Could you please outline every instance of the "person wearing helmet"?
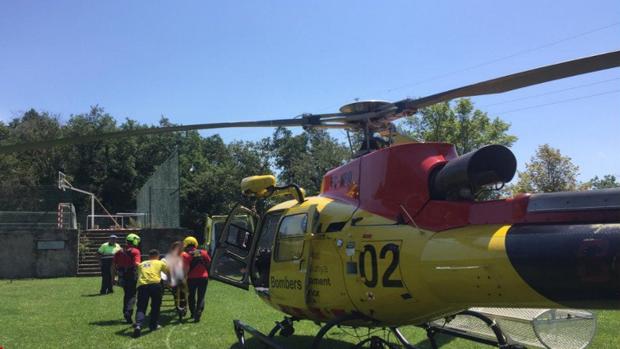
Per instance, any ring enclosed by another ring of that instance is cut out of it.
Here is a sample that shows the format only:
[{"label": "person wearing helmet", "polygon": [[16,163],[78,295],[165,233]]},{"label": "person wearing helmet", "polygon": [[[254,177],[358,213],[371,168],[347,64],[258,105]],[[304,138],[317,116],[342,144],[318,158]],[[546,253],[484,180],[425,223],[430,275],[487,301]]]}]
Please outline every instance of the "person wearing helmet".
[{"label": "person wearing helmet", "polygon": [[185,266],[188,271],[187,276],[188,294],[188,300],[190,312],[195,322],[199,322],[204,308],[204,302],[208,281],[208,272],[211,262],[211,258],[206,250],[198,248],[198,242],[196,238],[192,236],[188,236],[183,240],[185,250],[182,254]]},{"label": "person wearing helmet", "polygon": [[113,260],[113,275],[118,274],[118,282],[123,288],[124,293],[123,302],[123,315],[127,323],[131,324],[132,320],[133,310],[136,300],[137,268],[141,261],[141,255],[138,247],[140,243],[140,238],[137,234],[131,233],[126,236],[126,244],[124,248],[115,253]]}]

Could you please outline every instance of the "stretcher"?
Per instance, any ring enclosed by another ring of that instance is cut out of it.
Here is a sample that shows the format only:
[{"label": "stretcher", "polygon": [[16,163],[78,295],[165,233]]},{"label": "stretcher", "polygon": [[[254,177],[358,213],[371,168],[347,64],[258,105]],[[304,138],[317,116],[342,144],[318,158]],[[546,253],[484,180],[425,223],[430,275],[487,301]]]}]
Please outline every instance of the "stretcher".
[{"label": "stretcher", "polygon": [[187,313],[188,297],[188,288],[186,280],[177,285],[173,287],[170,283],[167,277],[162,274],[163,297],[162,304],[173,304],[178,316],[179,322],[183,322],[185,317]]}]

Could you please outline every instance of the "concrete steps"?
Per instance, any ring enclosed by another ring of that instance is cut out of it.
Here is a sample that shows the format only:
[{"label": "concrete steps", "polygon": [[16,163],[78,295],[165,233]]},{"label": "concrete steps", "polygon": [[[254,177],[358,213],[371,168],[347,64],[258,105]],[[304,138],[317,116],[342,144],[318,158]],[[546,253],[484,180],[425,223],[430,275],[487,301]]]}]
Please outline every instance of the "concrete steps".
[{"label": "concrete steps", "polygon": [[109,235],[113,234],[118,236],[117,242],[124,248],[126,236],[132,232],[126,231],[121,232],[117,231],[93,230],[89,230],[87,231],[83,231],[80,236],[80,241],[86,242],[86,246],[80,253],[77,272],[77,276],[100,276],[100,272],[99,257],[97,253],[99,247],[109,239]]}]

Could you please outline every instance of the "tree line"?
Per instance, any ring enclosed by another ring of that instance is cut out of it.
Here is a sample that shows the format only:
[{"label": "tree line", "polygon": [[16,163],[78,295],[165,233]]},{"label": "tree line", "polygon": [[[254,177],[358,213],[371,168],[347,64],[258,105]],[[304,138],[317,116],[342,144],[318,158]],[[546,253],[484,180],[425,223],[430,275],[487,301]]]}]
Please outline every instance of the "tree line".
[{"label": "tree line", "polygon": [[[205,214],[226,214],[240,198],[239,183],[243,177],[258,174],[275,174],[281,183],[298,183],[311,195],[319,193],[322,176],[325,172],[348,161],[353,153],[349,146],[320,129],[308,129],[296,135],[286,128],[277,128],[271,136],[254,142],[235,141],[227,144],[217,135],[203,137],[196,131],[161,134],[28,151],[10,154],[0,154],[0,193],[5,199],[0,202],[0,210],[20,209],[11,204],[10,197],[17,198],[25,188],[56,184],[58,170],[66,173],[74,186],[95,193],[102,202],[114,212],[134,212],[136,194],[151,174],[177,148],[179,153],[181,224],[192,229],[202,229]],[[398,124],[399,131],[419,141],[441,141],[454,143],[460,155],[488,144],[513,145],[518,138],[510,133],[510,124],[475,108],[470,99],[461,99],[450,103],[441,103],[424,109]],[[99,106],[94,106],[86,113],[71,115],[65,122],[57,115],[32,109],[6,123],[0,122],[0,145],[152,127],[131,119],[120,122]],[[514,184],[503,189],[503,195],[510,195],[520,192],[542,192],[598,189],[620,186],[613,174],[596,177],[584,183],[577,183],[578,167],[557,149],[545,144],[540,146]],[[158,126],[174,126],[169,119],[162,117]],[[86,209],[86,202],[77,200],[78,209]]]},{"label": "tree line", "polygon": [[[28,203],[21,199],[35,187],[57,185],[58,170],[64,172],[75,187],[94,193],[111,212],[134,212],[136,208],[136,195],[156,167],[168,158],[173,151],[178,150],[179,160],[181,219],[182,226],[201,230],[206,214],[226,214],[240,198],[240,180],[247,176],[261,174],[275,174],[282,183],[296,182],[305,188],[310,195],[319,192],[322,173],[345,162],[350,156],[350,149],[323,130],[313,129],[295,135],[289,130],[282,128],[275,130],[272,136],[256,142],[237,141],[226,144],[219,135],[203,137],[196,131],[150,135],[70,146],[62,146],[0,155],[0,210],[32,210],[33,202]],[[93,106],[88,113],[72,115],[65,122],[57,115],[32,109],[6,123],[0,122],[0,145],[153,127],[131,119],[120,122],[99,106]],[[74,196],[73,200],[79,212],[84,212],[89,207],[86,198]],[[162,117],[158,126],[174,126],[167,118]],[[17,202],[26,204],[20,207]],[[37,201],[33,196],[30,201]]]}]

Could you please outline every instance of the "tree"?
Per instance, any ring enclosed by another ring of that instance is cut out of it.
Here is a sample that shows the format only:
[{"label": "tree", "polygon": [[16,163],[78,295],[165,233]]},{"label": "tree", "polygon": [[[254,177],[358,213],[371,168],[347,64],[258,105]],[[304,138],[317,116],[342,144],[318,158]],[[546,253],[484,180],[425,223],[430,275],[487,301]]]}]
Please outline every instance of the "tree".
[{"label": "tree", "polygon": [[[62,149],[58,148],[48,148],[20,152],[14,155],[15,160],[19,163],[19,166],[13,167],[11,172],[19,184],[31,186],[49,182],[55,178],[57,169],[61,161]],[[8,133],[6,137],[7,143],[18,143],[57,138],[63,135],[58,116],[43,112],[41,113],[31,108],[20,117],[12,120],[8,126]]]},{"label": "tree", "polygon": [[413,116],[406,118],[401,127],[401,131],[414,138],[423,141],[446,142],[454,144],[459,154],[464,154],[489,144],[501,144],[509,147],[517,140],[516,136],[508,134],[510,124],[498,118],[491,119],[487,113],[475,108],[470,99],[464,98],[452,103],[448,102],[439,103],[423,109]]},{"label": "tree", "polygon": [[[226,145],[219,136],[203,137],[196,131],[165,133],[34,150],[0,155],[0,209],[27,209],[17,202],[34,203],[36,194],[26,197],[23,192],[24,188],[32,188],[36,191],[41,185],[54,189],[58,171],[62,170],[76,187],[93,192],[111,212],[130,212],[135,210],[138,191],[161,163],[167,159],[175,148],[179,151],[180,178],[181,226],[201,231],[206,214],[227,214],[235,203],[245,200],[240,193],[239,185],[242,178],[253,175],[277,173],[281,183],[297,183],[304,187],[310,195],[317,193],[324,173],[349,158],[348,149],[323,130],[309,130],[294,136],[288,129],[276,129],[273,137],[257,142],[234,142]],[[92,106],[88,112],[73,115],[63,124],[56,115],[31,109],[8,123],[0,123],[0,145],[59,138],[153,127],[130,119],[120,123],[100,106]],[[77,195],[71,199],[80,214],[87,214],[89,203],[85,196]],[[158,126],[175,126],[163,116]],[[258,203],[259,211],[264,203]]]},{"label": "tree", "polygon": [[559,150],[551,147],[547,144],[539,146],[535,154],[526,165],[526,171],[518,173],[518,183],[512,188],[514,193],[535,192],[554,192],[575,190],[577,185],[576,177],[580,168],[572,162],[570,157],[563,156]]},{"label": "tree", "polygon": [[346,146],[330,136],[327,131],[320,129],[309,129],[294,137],[289,129],[279,128],[274,131],[272,139],[263,141],[264,147],[268,150],[274,166],[278,173],[278,180],[283,183],[296,183],[305,189],[307,193],[313,195],[319,193],[323,175],[329,170],[340,165],[350,158],[350,152]]},{"label": "tree", "polygon": [[[185,227],[196,229],[203,227],[205,214],[227,214],[237,202],[241,201],[247,205],[240,191],[240,183],[242,178],[253,175],[272,174],[269,166],[268,157],[263,154],[257,144],[252,142],[236,142],[226,145],[218,135],[202,139],[196,131],[196,137],[192,137],[190,142],[184,141],[180,149],[181,203],[181,224]],[[199,141],[203,144],[192,144]]]},{"label": "tree", "polygon": [[604,175],[602,179],[596,176],[590,180],[580,185],[580,190],[594,190],[614,188],[620,187],[620,181],[619,183],[614,175]]}]

